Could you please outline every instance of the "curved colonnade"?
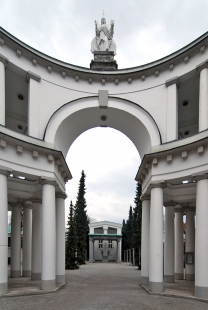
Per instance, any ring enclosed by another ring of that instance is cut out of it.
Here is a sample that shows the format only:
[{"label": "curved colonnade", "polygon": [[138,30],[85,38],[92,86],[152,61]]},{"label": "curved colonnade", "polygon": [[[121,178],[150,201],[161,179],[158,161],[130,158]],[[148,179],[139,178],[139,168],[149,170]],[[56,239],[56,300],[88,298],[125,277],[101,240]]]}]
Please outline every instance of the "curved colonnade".
[{"label": "curved colonnade", "polygon": [[[124,133],[135,145],[142,159],[136,178],[142,185],[143,214],[142,219],[142,284],[149,285],[152,292],[159,292],[163,290],[163,281],[170,282],[184,277],[184,248],[183,215],[186,214],[185,269],[185,279],[195,281],[195,296],[208,299],[208,266],[206,262],[208,243],[207,207],[208,201],[208,161],[206,155],[208,151],[208,33],[205,34],[184,48],[158,61],[139,67],[108,72],[98,72],[64,63],[31,48],[1,28],[0,33],[0,187],[1,191],[0,200],[0,295],[7,293],[7,256],[8,250],[7,211],[12,210],[11,255],[11,277],[21,276],[20,259],[21,240],[20,231],[20,208],[24,207],[23,265],[22,276],[29,276],[33,279],[41,279],[43,290],[54,290],[56,283],[65,283],[64,259],[65,255],[65,224],[64,213],[65,183],[72,178],[70,171],[65,161],[66,153],[73,142],[82,132],[95,127],[112,127]],[[165,206],[165,240],[163,240],[163,206]]]}]

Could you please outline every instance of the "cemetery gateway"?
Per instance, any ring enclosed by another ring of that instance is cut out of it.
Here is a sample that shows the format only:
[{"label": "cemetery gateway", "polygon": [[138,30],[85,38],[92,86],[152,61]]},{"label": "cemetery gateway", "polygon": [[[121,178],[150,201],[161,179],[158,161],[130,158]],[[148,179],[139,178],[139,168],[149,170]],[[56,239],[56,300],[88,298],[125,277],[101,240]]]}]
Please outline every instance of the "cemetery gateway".
[{"label": "cemetery gateway", "polygon": [[[183,214],[186,214],[186,239],[185,250],[186,254],[185,275],[186,279],[195,281],[195,296],[208,299],[208,168],[208,32],[182,49],[164,58],[142,66],[118,70],[115,58],[116,46],[113,40],[114,22],[107,23],[103,20],[95,23],[95,37],[92,43],[93,58],[90,69],[68,64],[43,54],[22,42],[4,29],[0,29],[0,202],[0,295],[6,294],[8,289],[7,261],[8,245],[7,238],[8,210],[12,210],[11,253],[11,277],[20,277],[20,207],[24,207],[24,238],[22,275],[41,280],[43,290],[54,290],[56,283],[65,283],[65,222],[64,213],[65,185],[72,177],[65,160],[66,155],[74,140],[82,133],[88,129],[101,126],[114,128],[125,134],[134,144],[141,158],[141,164],[135,172],[136,178],[142,185],[142,235],[141,280],[143,284],[149,285],[151,292],[161,292],[163,288],[163,281],[168,282],[183,278]],[[163,205],[166,209],[165,220],[164,269],[163,267]]]}]

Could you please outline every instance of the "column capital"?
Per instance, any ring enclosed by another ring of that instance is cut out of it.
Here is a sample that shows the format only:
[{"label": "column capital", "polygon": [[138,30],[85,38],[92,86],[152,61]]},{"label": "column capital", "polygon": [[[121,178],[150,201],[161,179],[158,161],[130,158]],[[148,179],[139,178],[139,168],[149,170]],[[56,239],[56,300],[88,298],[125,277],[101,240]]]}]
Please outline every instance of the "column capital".
[{"label": "column capital", "polygon": [[140,199],[142,202],[146,200],[150,200],[150,195],[149,194],[145,194],[141,196]]},{"label": "column capital", "polygon": [[0,169],[0,174],[6,176],[7,178],[10,174],[10,172],[6,170],[2,169]]},{"label": "column capital", "polygon": [[2,62],[5,66],[6,67],[8,65],[9,61],[10,60],[1,54],[0,55],[0,62]]},{"label": "column capital", "polygon": [[40,180],[40,184],[44,185],[49,184],[47,185],[51,185],[55,187],[56,185],[56,181],[52,180],[42,179]]},{"label": "column capital", "polygon": [[172,200],[165,202],[162,204],[166,207],[172,206],[175,207],[178,203],[176,201]]},{"label": "column capital", "polygon": [[23,206],[18,202],[9,202],[8,204],[13,208],[20,208]]},{"label": "column capital", "polygon": [[182,212],[182,214],[185,210],[186,209],[180,206],[177,207],[175,207],[174,210],[175,214],[177,212]]},{"label": "column capital", "polygon": [[67,194],[63,192],[61,193],[55,193],[55,197],[58,198],[66,199],[67,198]]},{"label": "column capital", "polygon": [[38,82],[40,82],[41,78],[42,77],[30,71],[28,71],[26,76],[26,80],[28,83],[30,79],[32,79]]},{"label": "column capital", "polygon": [[194,177],[195,182],[197,182],[204,179],[208,179],[208,174],[201,174],[203,175],[198,175]]},{"label": "column capital", "polygon": [[157,183],[153,184],[155,183],[149,185],[149,188],[150,190],[154,188],[162,188],[163,189],[167,187],[166,183],[162,182],[164,183]]},{"label": "column capital", "polygon": [[176,84],[177,88],[179,88],[180,84],[179,79],[176,75],[176,77],[174,77],[165,81],[165,83],[166,87],[170,86],[174,84]]},{"label": "column capital", "polygon": [[204,68],[208,68],[208,60],[205,60],[205,61],[196,66],[196,70],[198,71],[199,74]]},{"label": "column capital", "polygon": [[28,200],[32,202],[32,204],[37,203],[42,204],[42,198],[38,197],[32,197]]}]

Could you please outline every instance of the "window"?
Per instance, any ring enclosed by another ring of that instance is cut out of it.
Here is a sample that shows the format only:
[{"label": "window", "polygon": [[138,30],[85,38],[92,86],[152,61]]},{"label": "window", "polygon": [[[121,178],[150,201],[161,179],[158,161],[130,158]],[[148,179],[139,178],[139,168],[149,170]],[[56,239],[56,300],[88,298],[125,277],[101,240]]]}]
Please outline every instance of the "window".
[{"label": "window", "polygon": [[103,240],[99,240],[99,248],[103,248]]},{"label": "window", "polygon": [[108,247],[109,249],[112,248],[112,244],[113,246],[112,241],[113,240],[109,240],[108,243]]}]

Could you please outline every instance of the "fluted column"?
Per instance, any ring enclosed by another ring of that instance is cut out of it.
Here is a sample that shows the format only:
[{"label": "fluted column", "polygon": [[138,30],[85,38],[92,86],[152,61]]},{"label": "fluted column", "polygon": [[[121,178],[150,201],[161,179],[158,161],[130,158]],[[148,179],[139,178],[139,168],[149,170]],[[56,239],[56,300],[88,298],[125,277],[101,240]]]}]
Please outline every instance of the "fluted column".
[{"label": "fluted column", "polygon": [[167,129],[167,142],[178,139],[178,94],[177,87],[179,86],[179,82],[178,77],[175,77],[165,82],[167,89],[168,94],[167,99],[167,123],[166,121],[167,126],[166,131]]},{"label": "fluted column", "polygon": [[[195,266],[194,262],[195,242],[195,223],[194,219],[195,213],[195,209],[188,208],[187,210],[186,208],[186,237],[185,250],[186,254],[185,269],[185,279],[194,281],[195,277]],[[193,258],[193,262],[190,262],[188,257],[189,255]]]},{"label": "fluted column", "polygon": [[150,219],[150,195],[142,195],[141,199],[142,201],[142,226],[141,245],[141,284],[148,285],[149,285],[149,239]]},{"label": "fluted column", "polygon": [[42,181],[42,240],[42,247],[41,251],[42,255],[41,262],[42,267],[41,270],[41,282],[42,280],[41,287],[42,289],[48,291],[55,289],[56,275],[55,277],[56,269],[56,232],[55,209],[55,182],[46,180]]},{"label": "fluted column", "polygon": [[11,228],[11,277],[12,277],[16,278],[21,276],[21,217],[20,206],[17,202],[17,204],[10,204],[12,208]]},{"label": "fluted column", "polygon": [[175,208],[175,266],[174,270],[175,268],[174,274],[175,272],[175,279],[182,280],[184,277],[184,243],[183,236],[184,232],[183,223],[183,209],[181,208]]},{"label": "fluted column", "polygon": [[7,293],[8,289],[8,213],[7,182],[8,172],[3,170],[0,170],[0,192],[1,190],[0,199],[0,227],[1,231],[0,236],[0,296]]},{"label": "fluted column", "polygon": [[152,292],[163,292],[163,192],[164,184],[155,184],[151,186],[151,193],[150,216],[150,234],[149,265],[149,285]]},{"label": "fluted column", "polygon": [[208,260],[207,262],[208,254],[208,206],[208,174],[196,178],[197,183],[196,196],[196,227],[195,250],[195,297],[201,298],[208,299]]},{"label": "fluted column", "polygon": [[41,213],[42,201],[39,197],[35,197],[31,199],[33,206],[32,230],[32,264],[31,279],[34,280],[41,280],[41,231],[42,227],[41,222]]},{"label": "fluted column", "polygon": [[6,126],[5,125],[5,67],[7,66],[8,62],[8,58],[7,58],[0,54],[0,125]]},{"label": "fluted column", "polygon": [[166,208],[165,209],[165,233],[164,254],[164,282],[166,282],[170,283],[174,282],[174,231],[174,206],[177,204],[173,201],[169,201],[164,204]]},{"label": "fluted column", "polygon": [[60,284],[65,283],[65,201],[66,197],[67,197],[65,193],[57,193],[56,196],[56,283]]},{"label": "fluted column", "polygon": [[26,206],[28,207],[24,207],[24,211],[23,228],[23,257],[22,272],[22,276],[25,277],[30,277],[31,275],[31,264],[32,244],[32,210],[31,206]]},{"label": "fluted column", "polygon": [[199,73],[200,71],[199,93],[199,132],[207,129],[208,127],[208,60],[197,67],[198,71]]}]

